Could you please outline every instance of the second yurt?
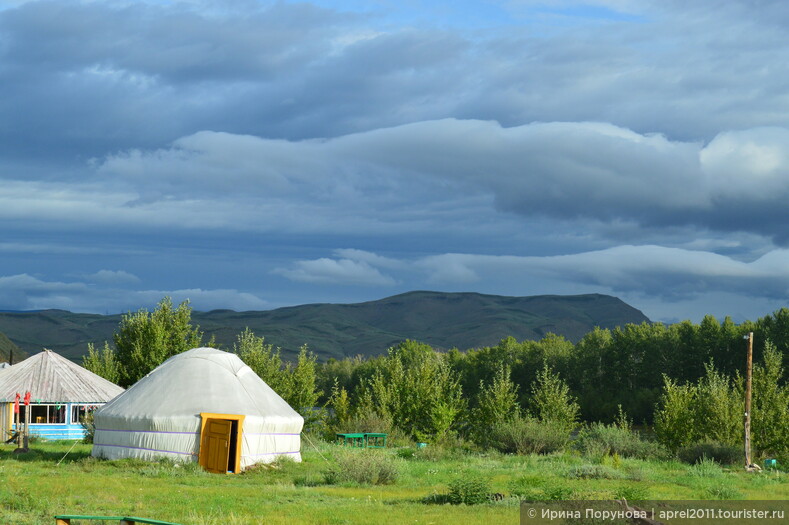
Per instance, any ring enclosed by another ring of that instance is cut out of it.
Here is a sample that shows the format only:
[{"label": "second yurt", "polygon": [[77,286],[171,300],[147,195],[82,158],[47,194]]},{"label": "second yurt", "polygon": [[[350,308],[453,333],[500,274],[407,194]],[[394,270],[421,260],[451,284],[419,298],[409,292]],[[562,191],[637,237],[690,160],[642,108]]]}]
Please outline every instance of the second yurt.
[{"label": "second yurt", "polygon": [[94,419],[96,429],[92,455],[109,459],[130,458],[153,460],[163,457],[184,461],[197,461],[211,472],[238,472],[256,463],[267,463],[285,454],[300,462],[300,436],[304,419],[234,354],[210,348],[197,348],[171,357],[115,399],[95,412]]}]

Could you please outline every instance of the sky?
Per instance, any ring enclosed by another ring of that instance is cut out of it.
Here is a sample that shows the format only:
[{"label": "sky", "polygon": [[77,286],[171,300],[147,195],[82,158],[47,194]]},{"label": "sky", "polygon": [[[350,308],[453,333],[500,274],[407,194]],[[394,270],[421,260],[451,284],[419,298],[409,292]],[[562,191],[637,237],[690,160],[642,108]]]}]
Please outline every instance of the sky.
[{"label": "sky", "polygon": [[752,321],[787,305],[789,284],[789,4],[779,0],[676,1],[672,0],[530,0],[100,1],[0,1],[0,310],[62,309],[105,314],[153,308],[164,295],[197,309],[265,310],[289,305],[370,301],[416,289],[516,296],[599,293],[617,296],[657,322],[699,321],[706,315]]}]

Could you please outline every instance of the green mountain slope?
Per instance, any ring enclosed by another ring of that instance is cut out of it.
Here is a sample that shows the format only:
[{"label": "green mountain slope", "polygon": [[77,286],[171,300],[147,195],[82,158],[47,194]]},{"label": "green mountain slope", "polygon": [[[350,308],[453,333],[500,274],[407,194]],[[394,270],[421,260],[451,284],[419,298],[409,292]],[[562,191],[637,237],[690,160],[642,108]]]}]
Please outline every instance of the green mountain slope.
[{"label": "green mountain slope", "polygon": [[[262,311],[237,312],[228,310],[192,313],[193,323],[199,324],[208,339],[213,335],[221,348],[231,349],[238,333],[247,327],[282,349],[285,357],[293,356],[305,342],[321,359],[358,355],[376,355],[405,339],[415,339],[441,349],[456,347],[462,349],[494,345],[502,338],[512,336],[519,340],[539,339],[551,331],[575,342],[596,326],[611,328],[629,323],[649,321],[641,312],[613,296],[600,295],[511,297],[468,293],[447,293],[417,291],[369,302],[353,304],[313,304]],[[34,354],[46,346],[76,361],[85,353],[88,341],[100,345],[111,338],[121,319],[120,315],[107,316],[49,310],[40,312],[0,313],[0,329],[23,350]]]},{"label": "green mountain slope", "polygon": [[13,355],[13,362],[16,363],[24,359],[26,356],[6,335],[0,332],[0,362],[10,362]]}]

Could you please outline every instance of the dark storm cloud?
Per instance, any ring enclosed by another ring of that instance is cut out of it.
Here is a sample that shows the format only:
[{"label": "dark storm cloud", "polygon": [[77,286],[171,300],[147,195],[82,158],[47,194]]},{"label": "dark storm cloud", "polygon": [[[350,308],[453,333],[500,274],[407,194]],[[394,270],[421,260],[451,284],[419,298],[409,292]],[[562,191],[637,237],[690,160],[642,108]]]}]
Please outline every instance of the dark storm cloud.
[{"label": "dark storm cloud", "polygon": [[767,128],[721,133],[708,144],[672,141],[661,135],[645,135],[604,123],[545,123],[506,128],[495,122],[447,120],[411,124],[318,141],[276,141],[247,136],[204,132],[177,140],[173,148],[151,152],[134,152],[106,158],[99,171],[108,181],[128,184],[149,194],[152,200],[166,198],[178,187],[181,198],[217,195],[256,195],[274,204],[280,199],[303,201],[304,206],[330,200],[340,209],[375,215],[383,202],[404,207],[410,200],[451,201],[474,187],[490,193],[501,210],[529,217],[546,216],[566,220],[590,219],[604,223],[627,221],[646,227],[678,226],[732,232],[747,232],[779,238],[789,217],[789,154],[789,129]]},{"label": "dark storm cloud", "polygon": [[[784,2],[655,2],[550,0],[500,3],[512,16],[478,19],[486,10],[452,10],[451,20],[416,16],[405,3],[351,13],[345,5],[274,2],[21,2],[0,7],[0,223],[3,227],[0,285],[15,307],[61,306],[104,311],[106,304],[126,308],[169,289],[194,292],[209,307],[258,305],[272,293],[285,303],[315,300],[314,296],[286,299],[295,286],[314,294],[319,286],[356,287],[380,293],[452,283],[484,291],[523,294],[606,290],[668,301],[718,292],[780,300],[788,289],[779,246],[788,244],[789,155],[789,63],[785,59],[789,9]],[[205,248],[186,271],[161,272],[174,267],[178,250],[158,250],[162,246],[209,246],[217,238],[228,239],[221,250]],[[69,259],[68,270],[42,262],[41,253]],[[229,243],[238,246],[239,258],[227,256]],[[120,253],[146,253],[133,261]]]}]

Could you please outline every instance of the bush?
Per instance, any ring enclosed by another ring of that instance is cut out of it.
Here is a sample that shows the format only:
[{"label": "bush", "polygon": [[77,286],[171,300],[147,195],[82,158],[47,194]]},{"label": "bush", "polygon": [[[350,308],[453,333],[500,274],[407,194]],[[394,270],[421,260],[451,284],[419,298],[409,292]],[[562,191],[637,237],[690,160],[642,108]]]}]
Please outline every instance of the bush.
[{"label": "bush", "polygon": [[723,472],[718,464],[714,461],[705,457],[691,467],[690,472],[693,477],[702,478],[716,478],[721,476]]},{"label": "bush", "polygon": [[95,431],[95,426],[94,421],[93,410],[85,413],[83,417],[80,418],[80,424],[85,431],[85,435],[83,439],[83,443],[92,444],[94,439]]},{"label": "bush", "polygon": [[460,504],[473,505],[487,502],[491,491],[489,479],[475,474],[460,476],[449,483],[449,492],[446,500],[453,504]]},{"label": "bush", "polygon": [[568,470],[567,477],[571,479],[620,479],[624,477],[620,472],[612,468],[602,465],[581,465]]},{"label": "bush", "polygon": [[623,428],[615,425],[608,425],[601,423],[593,423],[579,433],[575,446],[582,454],[592,457],[617,454],[622,457],[629,457],[643,459],[654,459],[667,457],[668,453],[660,444],[642,439],[638,433],[627,428]]},{"label": "bush", "polygon": [[677,457],[682,461],[691,464],[699,463],[704,458],[714,461],[722,465],[731,465],[740,462],[744,462],[744,451],[742,448],[716,442],[706,442],[684,447],[678,450]]},{"label": "bush", "polygon": [[336,459],[336,465],[332,467],[324,474],[326,484],[332,484],[344,482],[353,482],[361,484],[382,485],[395,483],[399,475],[399,461],[380,451],[366,449],[357,451],[349,450],[341,452]]},{"label": "bush", "polygon": [[548,421],[541,422],[531,417],[516,417],[509,421],[499,423],[491,428],[490,435],[491,446],[504,453],[514,453],[525,455],[534,453],[539,454],[546,454],[564,450],[570,442],[570,435],[564,422]]}]

